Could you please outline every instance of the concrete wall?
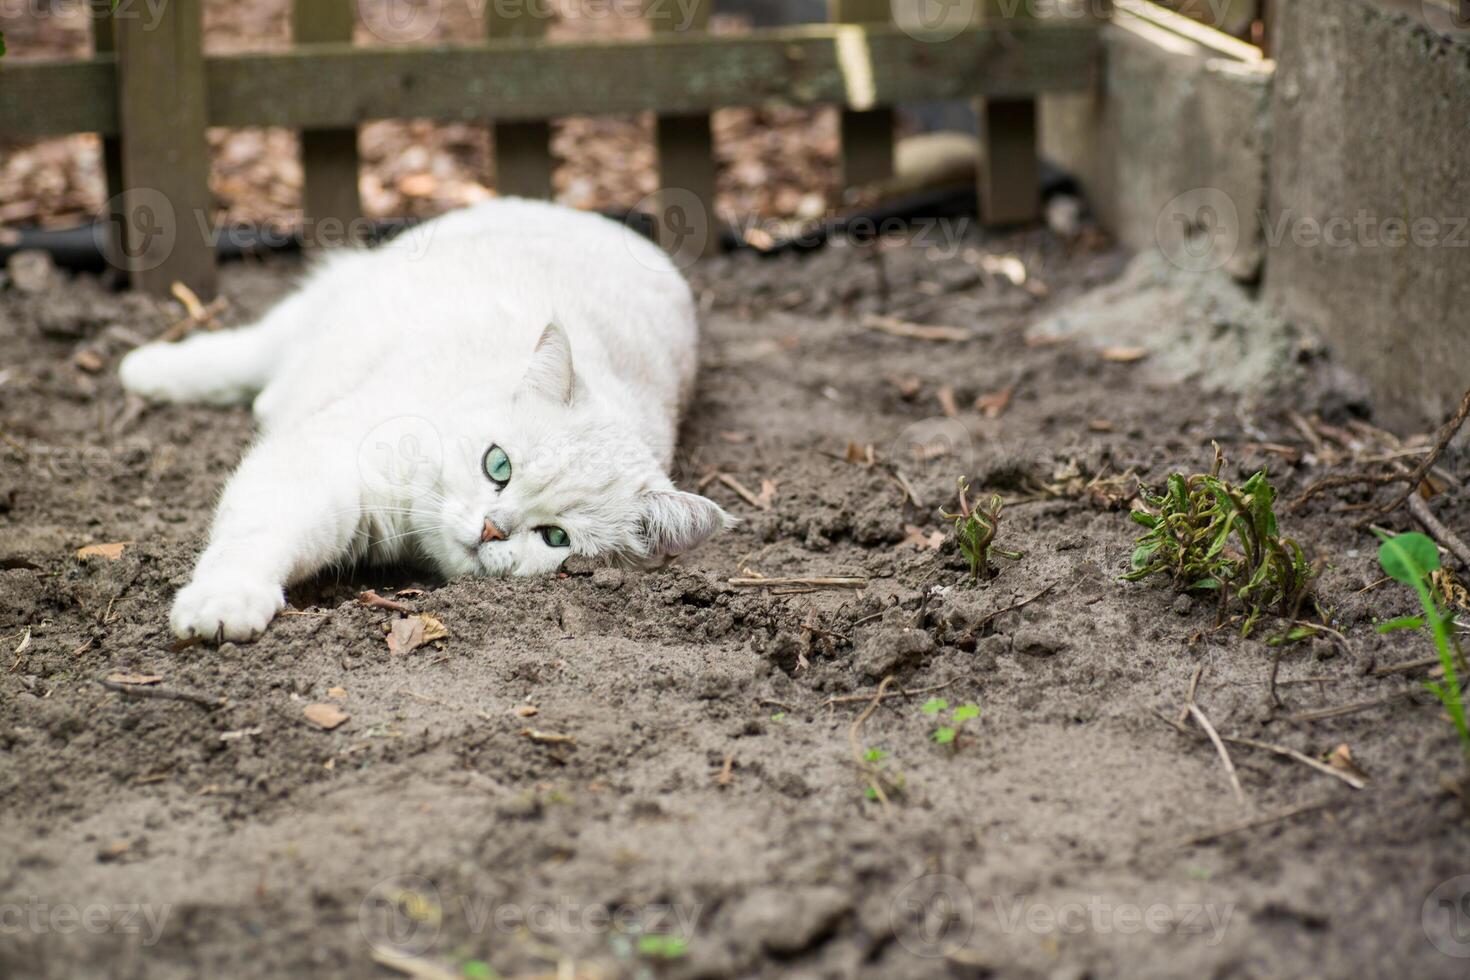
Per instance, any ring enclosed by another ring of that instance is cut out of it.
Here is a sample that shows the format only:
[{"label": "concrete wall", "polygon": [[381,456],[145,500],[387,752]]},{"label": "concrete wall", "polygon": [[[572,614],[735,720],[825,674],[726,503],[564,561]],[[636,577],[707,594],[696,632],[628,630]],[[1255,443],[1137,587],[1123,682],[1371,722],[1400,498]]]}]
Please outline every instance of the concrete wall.
[{"label": "concrete wall", "polygon": [[[1201,271],[1222,268],[1243,282],[1261,278],[1263,299],[1328,341],[1339,360],[1370,384],[1386,421],[1410,429],[1444,417],[1470,383],[1470,25],[1455,22],[1453,0],[1276,0],[1271,61],[1250,61],[1235,47],[1177,33],[1120,11],[1105,33],[1107,64],[1099,93],[1043,100],[1041,134],[1043,153],[1079,176],[1102,222],[1131,248],[1153,249]],[[1199,215],[1210,219],[1198,231],[1204,252],[1194,252],[1169,239],[1171,230]]]},{"label": "concrete wall", "polygon": [[1470,28],[1456,35],[1447,9],[1377,0],[1293,0],[1279,5],[1275,27],[1277,72],[1271,104],[1273,136],[1267,230],[1272,240],[1265,274],[1265,298],[1328,339],[1337,357],[1371,384],[1389,420],[1408,426],[1446,415],[1470,383]]},{"label": "concrete wall", "polygon": [[[1096,94],[1047,97],[1042,101],[1040,135],[1043,155],[1079,177],[1101,222],[1125,244],[1137,250],[1160,248],[1200,271],[1221,267],[1241,281],[1256,280],[1265,254],[1257,214],[1267,206],[1267,114],[1271,77],[1270,62],[1247,62],[1120,11],[1104,33],[1105,65],[1101,88]],[[1216,239],[1195,261],[1180,250],[1180,228],[1202,216],[1218,226],[1201,230]]]}]

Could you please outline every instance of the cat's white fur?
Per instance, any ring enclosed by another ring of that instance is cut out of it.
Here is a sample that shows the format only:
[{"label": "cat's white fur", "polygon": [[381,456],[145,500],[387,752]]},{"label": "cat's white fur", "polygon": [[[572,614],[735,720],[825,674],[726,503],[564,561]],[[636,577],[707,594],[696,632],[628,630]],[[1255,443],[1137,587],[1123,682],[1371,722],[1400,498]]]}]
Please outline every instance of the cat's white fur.
[{"label": "cat's white fur", "polygon": [[[334,565],[422,557],[446,575],[534,575],[556,570],[570,552],[638,561],[688,551],[731,522],[711,500],[676,490],[668,477],[679,416],[692,387],[696,363],[697,322],[688,286],[660,249],[611,220],[543,203],[506,198],[461,210],[411,229],[383,247],[328,255],[296,291],[251,327],[142,347],[123,359],[123,386],[153,400],[234,403],[253,399],[260,434],[223,491],[206,550],[172,606],[171,624],[178,636],[251,640],[284,607],[284,587]],[[484,455],[494,443],[511,461],[512,479],[500,490],[483,472]],[[570,548],[552,548],[538,528],[563,527]]]}]

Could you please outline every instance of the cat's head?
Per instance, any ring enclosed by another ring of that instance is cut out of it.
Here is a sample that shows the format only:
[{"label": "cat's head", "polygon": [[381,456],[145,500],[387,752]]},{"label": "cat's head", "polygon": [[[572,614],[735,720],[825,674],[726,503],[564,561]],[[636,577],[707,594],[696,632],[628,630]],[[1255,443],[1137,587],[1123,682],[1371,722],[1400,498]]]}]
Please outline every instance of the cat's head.
[{"label": "cat's head", "polygon": [[735,521],[708,498],[675,489],[647,444],[618,419],[602,416],[579,389],[568,338],[558,325],[546,327],[507,408],[503,399],[490,427],[460,433],[460,441],[470,448],[445,460],[434,499],[423,503],[431,511],[423,539],[429,554],[447,575],[533,575],[554,572],[571,553],[639,564],[687,552]]}]

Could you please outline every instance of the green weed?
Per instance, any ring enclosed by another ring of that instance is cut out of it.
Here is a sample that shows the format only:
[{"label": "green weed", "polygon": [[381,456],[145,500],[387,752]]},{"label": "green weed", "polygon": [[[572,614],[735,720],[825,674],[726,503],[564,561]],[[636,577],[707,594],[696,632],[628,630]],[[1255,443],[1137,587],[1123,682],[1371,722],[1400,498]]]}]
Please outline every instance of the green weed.
[{"label": "green weed", "polygon": [[972,582],[977,582],[982,574],[988,574],[988,559],[991,552],[1016,561],[1022,557],[1021,552],[1009,551],[994,547],[993,542],[999,527],[999,517],[1005,503],[997,493],[991,496],[988,508],[979,506],[972,507],[967,499],[968,483],[962,476],[959,481],[959,514],[951,514],[941,510],[941,516],[953,521],[955,538],[961,552],[970,563]]},{"label": "green weed", "polygon": [[[980,709],[974,703],[967,703],[954,708],[950,713],[948,724],[941,724],[931,732],[931,738],[937,743],[943,745],[953,745],[967,722],[979,717]],[[949,702],[942,698],[931,698],[920,708],[924,713],[940,720],[944,712],[950,708]]]},{"label": "green weed", "polygon": [[1423,610],[1423,616],[1402,617],[1377,625],[1378,632],[1385,633],[1405,629],[1430,628],[1444,673],[1443,681],[1426,681],[1426,686],[1436,695],[1453,721],[1466,757],[1470,762],[1470,737],[1456,665],[1463,663],[1463,653],[1454,634],[1454,613],[1447,603],[1442,607],[1436,599],[1433,574],[1440,569],[1439,551],[1434,542],[1422,533],[1408,533],[1390,536],[1376,531],[1380,538],[1379,561],[1385,573],[1395,580],[1413,588],[1418,596]]},{"label": "green weed", "polygon": [[1237,487],[1219,476],[1224,460],[1217,444],[1210,473],[1168,476],[1164,493],[1142,492],[1149,510],[1132,510],[1132,519],[1149,530],[1137,539],[1127,580],[1135,581],[1157,574],[1169,575],[1177,591],[1217,591],[1222,620],[1233,600],[1245,606],[1242,636],[1249,635],[1260,616],[1269,609],[1294,621],[1316,575],[1296,541],[1280,535],[1274,508],[1276,492],[1262,469]]}]

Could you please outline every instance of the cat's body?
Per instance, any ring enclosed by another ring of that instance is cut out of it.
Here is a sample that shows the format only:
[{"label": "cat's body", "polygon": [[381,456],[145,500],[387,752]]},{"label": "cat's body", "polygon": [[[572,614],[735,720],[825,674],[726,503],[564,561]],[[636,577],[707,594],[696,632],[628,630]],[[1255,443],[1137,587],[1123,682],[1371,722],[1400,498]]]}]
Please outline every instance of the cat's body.
[{"label": "cat's body", "polygon": [[688,550],[726,525],[728,517],[706,499],[674,490],[668,478],[678,420],[695,375],[697,327],[689,289],[661,250],[611,221],[547,204],[502,199],[428,221],[379,249],[333,254],[297,290],[252,327],[141,348],[123,361],[120,374],[127,389],[158,400],[234,403],[253,399],[261,434],[226,487],[206,550],[170,617],[178,635],[250,639],[284,606],[283,587],[331,565],[421,557],[447,575],[552,572],[570,552],[640,560]]}]

